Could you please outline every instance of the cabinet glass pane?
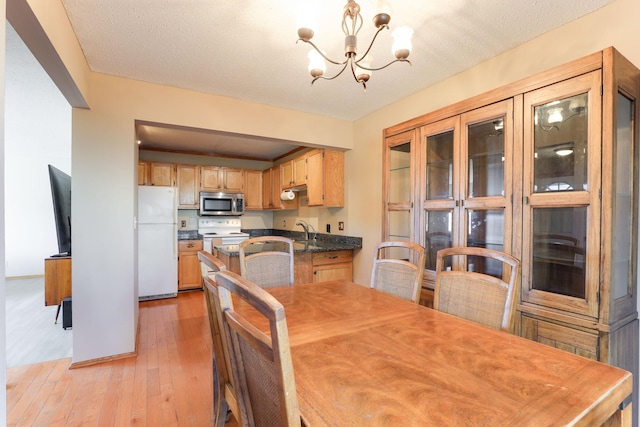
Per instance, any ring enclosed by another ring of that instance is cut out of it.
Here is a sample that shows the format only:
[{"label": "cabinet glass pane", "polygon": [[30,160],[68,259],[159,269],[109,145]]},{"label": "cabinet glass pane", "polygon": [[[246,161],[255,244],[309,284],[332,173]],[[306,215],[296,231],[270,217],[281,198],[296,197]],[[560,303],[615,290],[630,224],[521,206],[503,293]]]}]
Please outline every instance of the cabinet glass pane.
[{"label": "cabinet glass pane", "polygon": [[613,300],[630,294],[632,275],[632,267],[631,256],[635,253],[632,247],[633,241],[630,230],[633,230],[632,213],[634,209],[632,193],[633,165],[633,141],[632,137],[634,108],[633,102],[621,94],[618,94],[617,127],[616,139],[614,145],[614,157],[615,185],[613,205],[614,224],[612,242],[612,274]]},{"label": "cabinet glass pane", "polygon": [[[453,212],[450,210],[444,210],[440,211],[426,211],[426,234],[425,238],[426,262],[426,269],[435,271],[437,252],[441,249],[452,247],[452,218]],[[446,257],[445,262],[447,267],[451,267],[451,257]]]},{"label": "cabinet glass pane", "polygon": [[449,131],[441,134],[430,136],[426,138],[426,199],[429,200],[453,198],[453,131]]},{"label": "cabinet glass pane", "polygon": [[[500,251],[504,251],[504,212],[501,208],[494,210],[469,210],[467,213],[467,224],[468,228],[467,239],[467,246],[491,249]],[[502,277],[502,263],[498,261],[470,256],[467,259],[467,270],[489,274],[496,277]]]},{"label": "cabinet glass pane", "polygon": [[410,241],[411,223],[411,218],[410,211],[390,211],[388,216],[389,218],[389,236],[390,240],[395,241]]},{"label": "cabinet glass pane", "polygon": [[533,257],[532,278],[532,288],[538,290],[585,299],[585,249],[587,230],[587,207],[568,207],[566,208],[538,208],[533,210],[533,230],[532,253]]},{"label": "cabinet glass pane", "polygon": [[389,152],[389,162],[390,166],[389,177],[389,203],[405,202],[411,200],[410,193],[411,183],[410,166],[411,155],[410,148],[410,142],[392,147]]},{"label": "cabinet glass pane", "polygon": [[495,119],[490,121],[475,124],[468,126],[468,197],[475,197],[498,196],[504,195],[504,146],[503,119]]},{"label": "cabinet glass pane", "polygon": [[583,191],[587,191],[588,129],[588,99],[586,93],[555,101],[535,107],[534,118],[534,192]]}]

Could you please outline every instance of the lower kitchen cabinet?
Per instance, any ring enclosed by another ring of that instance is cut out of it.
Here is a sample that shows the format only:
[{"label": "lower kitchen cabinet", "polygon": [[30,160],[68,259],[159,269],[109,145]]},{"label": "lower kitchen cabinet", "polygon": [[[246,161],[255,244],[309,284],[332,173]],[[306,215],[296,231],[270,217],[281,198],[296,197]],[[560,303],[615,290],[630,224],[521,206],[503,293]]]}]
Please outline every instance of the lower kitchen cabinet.
[{"label": "lower kitchen cabinet", "polygon": [[352,281],[353,277],[353,250],[343,250],[341,251],[323,252],[313,253],[313,258],[312,262],[313,270],[313,283],[317,283],[325,281],[342,279]]},{"label": "lower kitchen cabinet", "polygon": [[[318,283],[323,281],[336,280],[342,279],[352,281],[353,277],[353,250],[341,250],[337,251],[317,252],[296,252],[294,255],[294,278],[295,284],[310,283]],[[228,270],[240,274],[239,256],[230,256],[220,251],[216,251],[216,256],[224,263]]]},{"label": "lower kitchen cabinet", "polygon": [[204,248],[203,247],[202,240],[180,240],[178,244],[178,290],[198,289],[202,288],[202,279],[200,265],[197,253]]}]

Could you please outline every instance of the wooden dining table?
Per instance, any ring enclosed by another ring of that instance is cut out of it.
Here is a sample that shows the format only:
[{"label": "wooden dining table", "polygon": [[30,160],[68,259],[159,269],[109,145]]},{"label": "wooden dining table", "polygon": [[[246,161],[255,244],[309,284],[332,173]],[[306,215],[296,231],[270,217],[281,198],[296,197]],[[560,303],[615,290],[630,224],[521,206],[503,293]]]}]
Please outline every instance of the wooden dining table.
[{"label": "wooden dining table", "polygon": [[[347,281],[332,281],[316,284],[306,284],[270,289],[270,293],[283,304],[286,313],[298,400],[302,418],[307,426],[564,426],[631,425],[632,376],[629,372],[510,334],[492,329]],[[267,333],[267,322],[247,305],[237,302],[235,308]]]}]

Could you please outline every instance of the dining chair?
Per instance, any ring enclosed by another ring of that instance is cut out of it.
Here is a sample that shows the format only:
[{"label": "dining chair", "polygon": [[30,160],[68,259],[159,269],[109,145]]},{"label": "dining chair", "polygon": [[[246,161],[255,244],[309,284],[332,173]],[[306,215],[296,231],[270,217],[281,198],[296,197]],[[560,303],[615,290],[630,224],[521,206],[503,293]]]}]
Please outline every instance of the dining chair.
[{"label": "dining chair", "polygon": [[[454,247],[440,250],[437,254],[434,302],[434,309],[441,311],[497,329],[509,332],[515,312],[515,298],[517,281],[520,274],[520,261],[514,257],[503,252],[484,248],[468,247]],[[496,262],[501,267],[499,277],[482,272],[468,270],[479,270],[479,265],[490,266],[493,272]],[[445,261],[446,257],[458,257],[460,269],[445,269]]]},{"label": "dining chair", "polygon": [[[230,409],[234,414],[238,414],[237,405],[233,396],[234,391],[230,379],[231,366],[222,328],[222,321],[218,293],[218,287],[215,281],[215,276],[218,272],[226,270],[226,266],[216,256],[204,251],[198,251],[198,257],[201,268],[212,341],[213,389],[213,415],[215,427],[223,427],[228,418],[228,413]],[[227,387],[229,387],[230,396],[225,396]]]},{"label": "dining chair", "polygon": [[[294,426],[299,427],[301,423],[285,313],[282,304],[266,291],[248,280],[230,271],[224,271],[216,274],[225,334],[229,347],[238,402],[243,426]],[[261,331],[252,320],[242,316],[234,310],[232,294],[255,309],[269,322],[269,336]]]},{"label": "dining chair", "polygon": [[261,236],[248,239],[240,243],[239,248],[239,256],[241,275],[253,283],[263,288],[267,288],[294,285],[294,260],[293,241],[288,238],[280,236]]},{"label": "dining chair", "polygon": [[426,258],[424,247],[416,243],[399,241],[386,241],[376,245],[374,249],[374,256],[370,287],[374,289],[388,293],[413,302],[418,303],[419,299]]}]

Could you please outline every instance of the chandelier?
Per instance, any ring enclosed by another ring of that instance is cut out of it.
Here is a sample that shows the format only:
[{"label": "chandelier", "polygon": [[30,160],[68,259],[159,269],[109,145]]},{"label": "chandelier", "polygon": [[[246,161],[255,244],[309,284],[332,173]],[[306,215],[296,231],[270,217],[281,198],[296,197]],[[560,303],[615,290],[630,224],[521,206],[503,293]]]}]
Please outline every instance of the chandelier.
[{"label": "chandelier", "polygon": [[[313,78],[311,85],[319,79],[332,80],[336,78],[349,68],[354,79],[366,89],[366,83],[370,78],[373,71],[381,70],[396,62],[406,62],[411,64],[408,58],[412,48],[411,41],[413,30],[408,27],[400,27],[395,29],[392,34],[394,40],[392,51],[396,58],[383,66],[375,68],[371,66],[371,57],[369,53],[379,33],[385,29],[389,29],[390,15],[390,8],[386,1],[379,1],[373,22],[377,30],[364,53],[358,57],[357,44],[357,36],[363,24],[360,5],[354,0],[348,0],[344,8],[342,23],[342,29],[345,35],[344,61],[335,61],[327,57],[324,52],[315,45],[311,40],[315,33],[315,18],[308,13],[300,17],[298,24],[298,41],[302,41],[314,47],[308,52],[309,65],[308,69]],[[331,77],[325,77],[326,66],[325,60],[341,67],[337,73]]]}]

